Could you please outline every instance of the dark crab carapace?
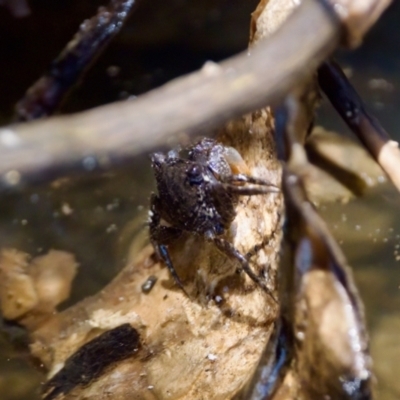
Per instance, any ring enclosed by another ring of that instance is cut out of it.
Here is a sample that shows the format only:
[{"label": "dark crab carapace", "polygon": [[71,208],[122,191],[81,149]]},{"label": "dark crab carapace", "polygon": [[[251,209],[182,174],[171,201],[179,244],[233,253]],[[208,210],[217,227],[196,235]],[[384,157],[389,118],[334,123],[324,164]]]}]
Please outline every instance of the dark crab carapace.
[{"label": "dark crab carapace", "polygon": [[236,215],[235,208],[239,195],[256,195],[279,192],[278,188],[267,181],[250,176],[246,164],[240,155],[234,148],[224,146],[209,138],[205,138],[189,149],[187,158],[181,158],[178,151],[171,151],[166,154],[156,153],[151,156],[152,165],[157,183],[158,195],[153,194],[151,199],[150,222],[150,235],[151,241],[157,253],[165,263],[178,285],[183,289],[183,285],[174,267],[168,251],[168,245],[172,240],[176,239],[184,232],[190,232],[204,237],[215,244],[218,249],[232,259],[236,259],[250,278],[266,291],[270,293],[262,277],[253,272],[245,256],[238,251],[223,235],[230,226]]}]

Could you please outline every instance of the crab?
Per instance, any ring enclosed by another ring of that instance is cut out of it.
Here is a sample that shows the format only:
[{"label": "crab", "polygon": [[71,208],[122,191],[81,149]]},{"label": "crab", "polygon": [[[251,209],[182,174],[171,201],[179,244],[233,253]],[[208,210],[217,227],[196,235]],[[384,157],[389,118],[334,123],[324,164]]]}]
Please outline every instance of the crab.
[{"label": "crab", "polygon": [[237,250],[227,238],[227,232],[236,215],[235,209],[239,196],[248,196],[278,193],[280,189],[266,180],[251,176],[245,163],[238,151],[231,147],[224,146],[210,138],[204,138],[189,149],[187,160],[181,157],[178,151],[173,150],[167,153],[155,153],[150,156],[157,183],[158,195],[153,194],[151,198],[150,215],[150,235],[151,241],[157,253],[166,265],[175,281],[184,292],[184,286],[175,269],[168,250],[168,244],[175,239],[179,238],[184,231],[202,236],[212,243],[229,258],[237,260],[240,264],[241,268],[253,281],[274,298],[270,290],[266,285],[263,278],[253,272],[246,257]]}]

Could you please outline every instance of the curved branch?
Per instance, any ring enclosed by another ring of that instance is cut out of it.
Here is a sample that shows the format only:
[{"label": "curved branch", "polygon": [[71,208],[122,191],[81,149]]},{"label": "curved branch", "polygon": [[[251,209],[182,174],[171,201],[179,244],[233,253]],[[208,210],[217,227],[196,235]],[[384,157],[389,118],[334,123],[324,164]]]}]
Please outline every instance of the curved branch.
[{"label": "curved branch", "polygon": [[134,100],[116,103],[73,115],[54,118],[0,129],[0,174],[4,185],[8,186],[48,177],[48,173],[60,173],[59,169],[84,169],[119,161],[148,150],[182,132],[189,134],[205,129],[212,129],[231,118],[278,101],[297,83],[324,60],[338,44],[341,31],[339,21],[329,8],[318,1],[305,0],[278,31],[268,40],[261,42],[251,50],[250,57],[247,51],[218,64],[209,63],[200,71],[175,80]]}]

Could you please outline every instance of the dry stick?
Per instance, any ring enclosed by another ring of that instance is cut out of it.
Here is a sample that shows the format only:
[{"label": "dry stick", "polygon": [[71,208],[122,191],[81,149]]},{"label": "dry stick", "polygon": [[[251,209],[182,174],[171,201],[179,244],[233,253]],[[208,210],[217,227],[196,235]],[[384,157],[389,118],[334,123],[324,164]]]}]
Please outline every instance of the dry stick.
[{"label": "dry stick", "polygon": [[[346,25],[347,40],[351,42],[353,37],[358,37],[373,23],[391,0],[304,0],[287,22],[269,40],[262,42],[252,50],[251,57],[245,52],[218,65],[210,66],[204,70],[174,81],[142,96],[134,102],[117,103],[74,115],[55,118],[29,124],[0,129],[0,186],[14,186],[20,183],[47,179],[67,170],[70,174],[72,169],[91,169],[98,163],[108,166],[111,162],[120,162],[166,141],[182,131],[191,134],[203,128],[213,128],[233,117],[281,100],[290,89],[327,57],[336,46],[343,33],[341,24]],[[337,15],[329,5],[330,1],[334,6],[340,3],[344,7],[334,7],[338,11],[348,9],[348,13]]]},{"label": "dry stick", "polygon": [[368,150],[392,181],[396,187],[400,192],[400,152],[397,142],[392,141],[389,135],[374,116],[366,111],[365,106],[363,102],[339,66],[333,62],[326,62],[319,68],[318,73],[319,84],[334,107],[353,132],[357,135],[359,139]]},{"label": "dry stick", "polygon": [[39,179],[45,179],[44,174],[59,173],[60,168],[64,170],[92,168],[96,165],[108,165],[149,150],[182,132],[191,134],[203,129],[211,129],[232,118],[261,107],[281,100],[286,93],[320,64],[337,46],[341,33],[341,25],[330,8],[316,0],[305,0],[277,33],[251,50],[251,54],[244,52],[220,64],[209,64],[200,71],[173,81],[134,100],[116,103],[70,116],[64,116],[0,129],[0,175],[7,186]]},{"label": "dry stick", "polygon": [[100,7],[96,15],[82,23],[78,32],[52,64],[48,72],[32,85],[21,100],[17,103],[14,118],[16,122],[29,121],[53,114],[60,104],[70,89],[82,76],[92,62],[102,52],[112,39],[120,30],[127,19],[136,0],[112,0],[108,7]]}]

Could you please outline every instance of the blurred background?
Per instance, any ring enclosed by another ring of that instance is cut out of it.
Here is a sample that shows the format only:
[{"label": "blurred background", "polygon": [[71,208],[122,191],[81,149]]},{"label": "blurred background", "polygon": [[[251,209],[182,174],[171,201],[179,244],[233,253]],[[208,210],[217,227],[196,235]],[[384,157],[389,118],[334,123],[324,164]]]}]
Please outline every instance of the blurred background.
[{"label": "blurred background", "polygon": [[[145,226],[145,215],[153,182],[147,155],[136,158],[128,167],[100,174],[60,179],[50,184],[21,189],[18,193],[2,193],[0,199],[0,247],[13,247],[35,256],[53,249],[69,251],[75,255],[80,265],[71,298],[63,307],[96,292],[113,278],[124,264],[129,243],[133,236]],[[257,5],[257,0],[154,0],[150,3],[143,0],[139,2],[127,25],[102,55],[63,105],[61,112],[70,113],[143,93],[178,76],[198,69],[208,60],[219,61],[246,48],[248,38],[250,15]],[[368,191],[366,196],[346,204],[321,205],[321,212],[347,255],[365,304],[377,381],[378,399],[389,400],[400,398],[400,282],[400,195],[387,183]],[[15,18],[6,8],[0,7],[0,126],[10,121],[14,105],[23,95],[26,89],[41,75],[70,39],[84,20],[95,14],[102,2],[93,0],[30,0],[30,14],[23,18]],[[360,48],[351,52],[340,51],[337,58],[350,74],[352,81],[368,106],[395,140],[400,140],[400,46],[400,2],[395,1],[368,35]],[[24,350],[24,337],[17,327],[8,328],[0,331],[0,398],[4,400],[39,399],[39,385],[44,376],[29,361]],[[325,101],[319,111],[318,122],[329,129],[344,132],[349,130]]]}]

